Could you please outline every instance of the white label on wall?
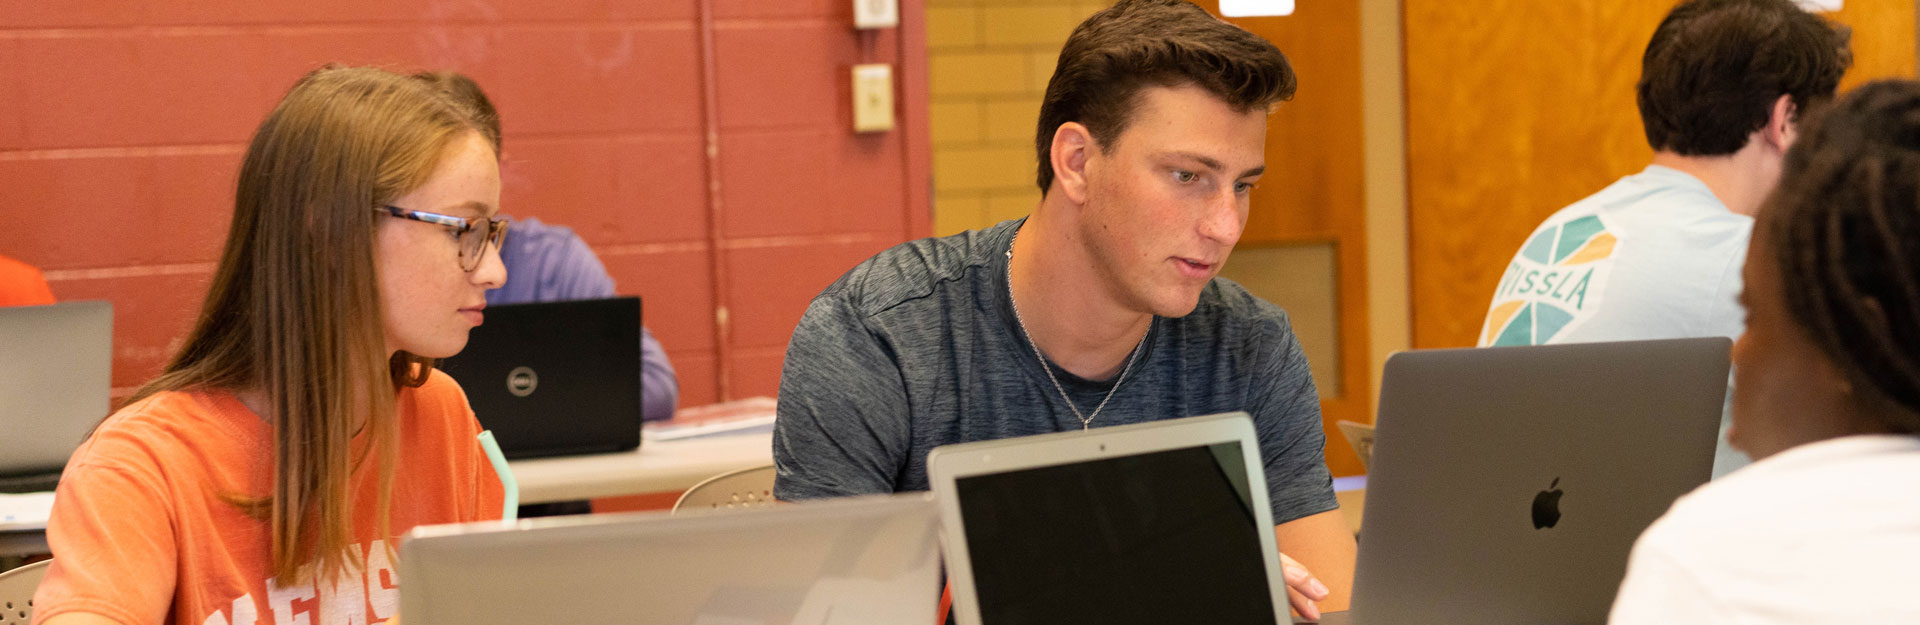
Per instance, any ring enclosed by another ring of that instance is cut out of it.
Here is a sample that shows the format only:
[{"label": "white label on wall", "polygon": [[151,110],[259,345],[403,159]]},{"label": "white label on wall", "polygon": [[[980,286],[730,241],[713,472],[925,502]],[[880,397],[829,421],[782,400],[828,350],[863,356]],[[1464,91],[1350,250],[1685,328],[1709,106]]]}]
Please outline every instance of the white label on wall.
[{"label": "white label on wall", "polygon": [[853,0],[855,26],[859,29],[888,28],[897,26],[899,20],[897,0]]},{"label": "white label on wall", "polygon": [[[1220,0],[1219,4],[1222,15],[1226,17],[1242,17],[1281,16],[1290,15],[1294,12],[1295,0]],[[1836,4],[1840,0],[1829,0]]]}]

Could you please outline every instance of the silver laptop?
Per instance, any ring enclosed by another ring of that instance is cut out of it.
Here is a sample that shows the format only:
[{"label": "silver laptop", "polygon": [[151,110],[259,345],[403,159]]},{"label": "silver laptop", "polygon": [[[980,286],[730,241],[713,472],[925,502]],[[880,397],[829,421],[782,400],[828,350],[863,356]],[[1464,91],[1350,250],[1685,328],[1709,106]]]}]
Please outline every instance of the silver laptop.
[{"label": "silver laptop", "polygon": [[960,625],[1047,623],[1265,625],[1288,623],[1288,606],[1278,561],[1268,494],[1253,425],[1244,412],[947,446],[934,449],[928,459],[929,478],[941,511],[955,618]]},{"label": "silver laptop", "polygon": [[6,433],[0,446],[0,482],[32,481],[38,476],[48,476],[48,488],[91,428],[107,416],[109,405],[112,333],[112,307],[107,301],[81,301],[42,306],[0,308],[0,432]]},{"label": "silver laptop", "polygon": [[420,527],[408,533],[400,552],[401,614],[408,625],[523,625],[527,623],[709,625],[931,625],[935,622],[940,593],[937,516],[926,492],[773,506],[725,513],[673,516],[651,513],[543,518],[508,525],[488,523]]},{"label": "silver laptop", "polygon": [[1353,601],[1349,613],[1330,615],[1322,622],[1367,625],[1408,623],[1569,624],[1605,622],[1635,538],[1678,497],[1709,480],[1729,369],[1730,340],[1723,338],[1694,339],[1406,352],[1392,356],[1386,366],[1360,541]]}]

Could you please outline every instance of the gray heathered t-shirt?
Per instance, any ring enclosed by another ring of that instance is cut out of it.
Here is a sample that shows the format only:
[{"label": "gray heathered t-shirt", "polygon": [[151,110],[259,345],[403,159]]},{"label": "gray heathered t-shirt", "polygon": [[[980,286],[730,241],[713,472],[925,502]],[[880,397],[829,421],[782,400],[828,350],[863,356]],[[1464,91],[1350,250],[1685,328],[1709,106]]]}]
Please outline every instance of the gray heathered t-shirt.
[{"label": "gray heathered t-shirt", "polygon": [[[1080,429],[1081,425],[1047,377],[1015,320],[1007,293],[1005,252],[1022,219],[948,237],[917,240],[887,250],[852,269],[813,300],[791,339],[781,381],[772,452],[778,469],[775,497],[790,500],[929,489],[925,455],[939,445]],[[1250,412],[1257,432],[1276,525],[1338,508],[1322,453],[1325,443],[1317,395],[1305,357],[1283,311],[1230,281],[1217,278],[1203,290],[1195,311],[1182,318],[1155,317],[1139,361],[1092,425],[1099,427],[1233,411]],[[1082,413],[1091,413],[1112,385],[1083,379],[1048,363]]]}]

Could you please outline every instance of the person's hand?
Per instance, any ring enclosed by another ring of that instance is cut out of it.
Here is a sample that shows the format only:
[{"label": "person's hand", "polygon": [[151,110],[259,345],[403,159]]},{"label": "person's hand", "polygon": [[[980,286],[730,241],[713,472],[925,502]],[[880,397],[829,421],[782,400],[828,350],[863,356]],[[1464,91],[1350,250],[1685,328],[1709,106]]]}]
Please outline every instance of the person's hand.
[{"label": "person's hand", "polygon": [[1316,602],[1325,599],[1329,593],[1329,589],[1315,577],[1301,564],[1282,552],[1280,556],[1284,581],[1286,582],[1289,602],[1294,611],[1304,618],[1317,621],[1321,616]]}]

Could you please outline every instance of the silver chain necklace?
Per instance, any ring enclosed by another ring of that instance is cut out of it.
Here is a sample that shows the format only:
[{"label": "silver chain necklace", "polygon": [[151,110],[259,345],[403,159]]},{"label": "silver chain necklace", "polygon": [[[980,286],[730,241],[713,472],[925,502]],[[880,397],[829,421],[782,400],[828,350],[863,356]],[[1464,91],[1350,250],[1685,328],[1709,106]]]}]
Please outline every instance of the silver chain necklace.
[{"label": "silver chain necklace", "polygon": [[1142,350],[1147,337],[1151,335],[1151,325],[1148,333],[1143,336],[1130,353],[1126,364],[1104,398],[1091,414],[1082,414],[1052,371],[1050,365],[1026,328],[1013,294],[1011,266],[1011,260],[1013,256],[1013,241],[1017,241],[1020,230],[1016,230],[1005,255],[1008,262],[1006,272],[1008,287],[1009,302],[1013,310],[1019,329],[1036,356],[1041,368],[1074,415],[1083,424],[1083,431],[1090,429],[1090,424],[1101,412],[1123,383]]}]

